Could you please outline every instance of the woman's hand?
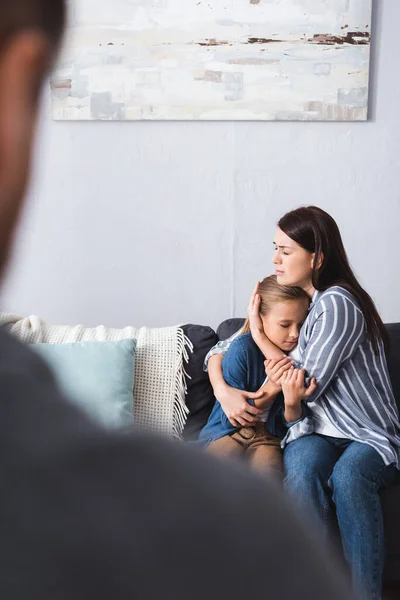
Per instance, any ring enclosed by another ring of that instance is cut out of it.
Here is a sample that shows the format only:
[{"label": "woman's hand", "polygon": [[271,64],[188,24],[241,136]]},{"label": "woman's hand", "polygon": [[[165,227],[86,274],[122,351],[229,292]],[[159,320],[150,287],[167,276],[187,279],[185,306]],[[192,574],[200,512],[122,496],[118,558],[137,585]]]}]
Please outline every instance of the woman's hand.
[{"label": "woman's hand", "polygon": [[252,295],[248,307],[248,315],[251,335],[254,341],[266,358],[279,359],[285,356],[282,350],[273,344],[265,334],[262,320],[260,314],[260,308],[261,298],[258,292],[259,287],[259,283],[258,281]]},{"label": "woman's hand", "polygon": [[259,288],[259,282],[257,282],[250,299],[248,307],[248,313],[250,329],[253,339],[257,343],[261,339],[266,338],[264,331],[263,325],[260,314],[260,304],[261,300],[260,296],[258,292]]},{"label": "woman's hand", "polygon": [[296,369],[292,367],[282,375],[282,390],[284,395],[285,411],[285,418],[287,422],[292,422],[301,418],[302,412],[302,408],[301,404],[302,400],[311,396],[317,388],[317,384],[315,378],[312,379],[308,388],[305,387],[305,373],[304,369]]},{"label": "woman's hand", "polygon": [[282,389],[282,381],[283,377],[287,372],[294,364],[291,358],[287,356],[285,356],[279,359],[268,359],[264,362],[265,370],[268,380],[280,390]]},{"label": "woman's hand", "polygon": [[220,403],[224,412],[232,425],[236,428],[250,426],[259,420],[259,416],[263,411],[249,404],[246,399],[262,399],[264,396],[264,392],[262,389],[254,393],[244,391],[231,387],[225,383],[219,386],[215,391],[216,398]]}]

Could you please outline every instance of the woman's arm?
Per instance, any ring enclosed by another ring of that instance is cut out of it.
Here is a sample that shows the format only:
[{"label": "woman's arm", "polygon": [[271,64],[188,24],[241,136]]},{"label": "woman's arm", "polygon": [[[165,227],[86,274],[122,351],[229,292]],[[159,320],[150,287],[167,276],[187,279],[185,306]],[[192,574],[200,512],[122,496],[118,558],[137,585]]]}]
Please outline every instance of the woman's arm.
[{"label": "woman's arm", "polygon": [[228,339],[219,341],[215,346],[213,346],[207,354],[204,360],[204,369],[206,372],[209,371],[209,363],[210,359],[214,356],[221,356],[221,362],[224,355],[228,350],[233,341],[240,335],[242,330],[239,330],[230,337]]},{"label": "woman's arm", "polygon": [[333,293],[320,300],[321,310],[317,319],[312,325],[311,334],[302,357],[301,367],[305,369],[308,376],[316,379],[318,387],[311,396],[306,398],[306,402],[313,402],[321,396],[345,361],[349,359],[357,350],[365,335],[365,321],[361,310],[348,298],[339,294]]},{"label": "woman's arm", "polygon": [[223,376],[222,363],[224,355],[220,354],[216,354],[211,356],[208,362],[208,373],[209,377],[214,393],[215,397],[219,400],[224,408],[223,402],[221,402],[220,397],[224,397],[225,388],[228,387],[225,381]]},{"label": "woman's arm", "polygon": [[[231,386],[227,384],[223,376],[222,363],[223,355],[215,355],[210,358],[208,372],[215,396],[220,403],[231,424],[236,427],[250,425],[257,421],[257,416],[261,414],[264,409],[271,405],[281,390],[281,385],[273,382],[269,381],[256,392],[248,392]],[[277,368],[280,375],[290,368],[291,364],[290,358],[285,356],[279,363]],[[251,405],[247,402],[248,398],[254,401]]]},{"label": "woman's arm", "polygon": [[[240,330],[226,340],[220,342],[210,350],[205,359],[204,368],[208,373],[215,396],[220,403],[231,424],[236,427],[250,425],[256,421],[258,416],[262,411],[259,407],[265,408],[271,402],[272,384],[267,387],[263,386],[258,392],[252,393],[237,389],[228,385],[223,377],[222,364],[223,357],[230,347],[232,343],[240,334]],[[281,359],[286,356],[284,352],[275,346],[266,336],[264,332],[259,310],[260,306],[260,297],[258,293],[258,282],[249,301],[248,313],[251,333],[254,341],[266,358],[275,359]],[[257,400],[254,407],[248,404],[247,399]],[[277,393],[274,388],[275,397]]]},{"label": "woman's arm", "polygon": [[[235,426],[247,426],[256,422],[263,409],[271,405],[282,388],[271,380],[262,386],[260,390],[254,391],[259,384],[260,368],[263,373],[263,364],[259,365],[261,358],[250,335],[240,336],[233,341],[228,351],[223,358],[215,355],[210,358],[209,365],[209,374],[216,397],[220,402],[224,412],[231,424]],[[280,362],[277,372],[283,374],[291,365],[290,359],[285,356]],[[246,390],[250,386],[251,392]]]},{"label": "woman's arm", "polygon": [[222,365],[223,355],[217,354],[210,357],[208,364],[208,371],[211,384],[216,398],[220,403],[223,410],[231,423],[235,427],[246,426],[251,425],[258,420],[257,417],[263,412],[258,406],[251,406],[247,401],[248,399],[261,400],[264,395],[263,389],[253,393],[242,390],[229,386],[226,382],[223,376]]},{"label": "woman's arm", "polygon": [[[279,359],[286,356],[284,352],[272,343],[267,337],[264,332],[262,321],[260,315],[260,297],[258,293],[258,288],[259,284],[258,282],[249,301],[248,313],[250,329],[253,339],[265,357],[271,359]],[[222,369],[218,367],[222,364],[222,357],[228,350],[233,341],[240,335],[242,330],[239,330],[226,340],[219,341],[208,353],[205,358],[204,365],[204,370],[209,372],[210,378],[213,388],[221,386],[224,382],[222,375]],[[215,356],[221,356],[219,360],[210,360]]]}]

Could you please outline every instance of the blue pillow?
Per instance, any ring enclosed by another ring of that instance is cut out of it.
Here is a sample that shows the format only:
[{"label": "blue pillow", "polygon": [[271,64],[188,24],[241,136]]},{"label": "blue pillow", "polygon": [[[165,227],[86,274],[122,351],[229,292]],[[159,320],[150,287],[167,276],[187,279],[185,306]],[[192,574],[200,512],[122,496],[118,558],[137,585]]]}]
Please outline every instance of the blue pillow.
[{"label": "blue pillow", "polygon": [[62,391],[77,405],[92,418],[96,419],[105,427],[114,429],[130,427],[133,423],[133,414],[134,364],[135,360],[136,340],[132,339],[113,342],[82,342],[52,345],[53,344],[35,344],[30,347],[39,354],[52,370]]}]

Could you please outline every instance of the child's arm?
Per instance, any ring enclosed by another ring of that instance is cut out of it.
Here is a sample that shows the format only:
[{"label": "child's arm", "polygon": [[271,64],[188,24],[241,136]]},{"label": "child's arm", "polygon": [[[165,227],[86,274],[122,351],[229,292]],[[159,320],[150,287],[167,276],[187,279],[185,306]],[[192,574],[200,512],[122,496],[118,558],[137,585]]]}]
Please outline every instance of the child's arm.
[{"label": "child's arm", "polygon": [[282,376],[282,389],[284,396],[284,401],[285,407],[284,416],[287,423],[292,423],[300,419],[303,413],[302,404],[302,400],[310,397],[317,390],[317,384],[315,378],[312,379],[308,388],[305,387],[305,373],[304,369],[296,369],[292,367]]},{"label": "child's arm", "polygon": [[[282,389],[282,380],[284,376],[288,371],[288,370],[293,368],[293,362],[288,356],[284,355],[284,357],[277,361],[273,361],[271,360],[265,361],[266,373],[268,379],[267,383],[260,388],[259,393],[263,392],[262,396],[254,401],[254,405],[258,408],[264,409],[272,405],[275,399]],[[271,368],[268,367],[272,364]]]},{"label": "child's arm", "polygon": [[271,406],[280,392],[282,388],[278,385],[277,385],[270,381],[262,386],[258,392],[263,394],[261,397],[254,400],[254,406],[259,409],[265,409]]}]

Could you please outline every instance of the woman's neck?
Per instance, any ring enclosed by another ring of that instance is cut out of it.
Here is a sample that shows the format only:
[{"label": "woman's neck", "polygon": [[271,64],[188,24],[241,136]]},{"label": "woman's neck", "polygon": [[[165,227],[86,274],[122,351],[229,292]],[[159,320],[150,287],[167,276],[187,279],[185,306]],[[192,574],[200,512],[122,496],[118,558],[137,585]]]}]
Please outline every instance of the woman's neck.
[{"label": "woman's neck", "polygon": [[302,287],[304,288],[303,289],[309,297],[311,300],[315,292],[316,291],[311,282],[307,285]]}]

